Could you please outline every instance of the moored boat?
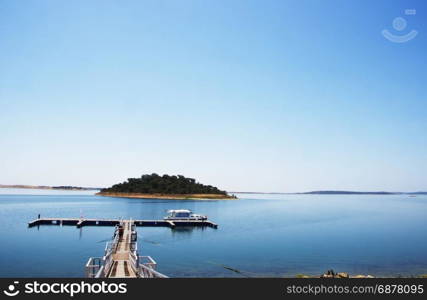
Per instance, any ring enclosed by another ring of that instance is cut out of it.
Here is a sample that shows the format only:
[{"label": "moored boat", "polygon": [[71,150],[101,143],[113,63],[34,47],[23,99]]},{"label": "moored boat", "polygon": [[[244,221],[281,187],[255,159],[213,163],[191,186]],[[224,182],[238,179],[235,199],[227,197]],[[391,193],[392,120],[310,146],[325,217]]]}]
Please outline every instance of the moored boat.
[{"label": "moored boat", "polygon": [[164,220],[207,220],[207,216],[203,215],[195,214],[193,214],[191,210],[183,209],[179,209],[177,210],[168,210],[168,214],[165,218],[164,216]]}]

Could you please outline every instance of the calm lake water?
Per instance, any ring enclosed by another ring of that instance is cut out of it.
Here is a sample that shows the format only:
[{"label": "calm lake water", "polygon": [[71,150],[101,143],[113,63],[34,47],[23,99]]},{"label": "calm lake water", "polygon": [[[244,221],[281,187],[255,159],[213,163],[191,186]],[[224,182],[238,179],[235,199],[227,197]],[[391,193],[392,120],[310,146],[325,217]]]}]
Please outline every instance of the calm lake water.
[{"label": "calm lake water", "polygon": [[87,192],[72,192],[0,189],[0,219],[2,223],[0,230],[0,277],[83,277],[84,266],[89,256],[102,256],[105,242],[111,238],[113,231],[112,227],[85,227],[81,229],[71,226],[41,226],[37,228],[27,228],[27,222],[36,218],[38,213],[45,217],[71,217],[106,218],[161,219],[168,209],[186,208],[204,214],[220,226],[217,230],[210,228],[138,228],[139,255],[151,255],[157,262],[159,271],[171,277],[238,277],[243,276],[223,267],[225,266],[239,270],[246,276],[252,277],[281,276],[294,276],[299,273],[310,274],[320,274],[329,269],[357,274],[371,274],[379,276],[417,275],[427,273],[427,196],[410,197],[401,195],[374,196],[370,195],[281,195],[241,194],[239,200],[208,201],[128,199],[99,197]]}]

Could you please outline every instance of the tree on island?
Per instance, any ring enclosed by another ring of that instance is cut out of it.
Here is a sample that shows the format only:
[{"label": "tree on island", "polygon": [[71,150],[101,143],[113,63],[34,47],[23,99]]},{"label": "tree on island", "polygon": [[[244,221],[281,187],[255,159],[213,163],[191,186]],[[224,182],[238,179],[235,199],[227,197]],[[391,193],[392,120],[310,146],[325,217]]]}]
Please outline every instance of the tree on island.
[{"label": "tree on island", "polygon": [[160,176],[154,173],[150,175],[143,175],[139,178],[130,178],[126,181],[122,183],[116,184],[109,188],[102,189],[100,193],[128,193],[151,194],[213,194],[226,195],[228,193],[210,185],[206,185],[196,182],[196,180],[192,178],[187,178],[181,175],[174,176],[166,175]]}]

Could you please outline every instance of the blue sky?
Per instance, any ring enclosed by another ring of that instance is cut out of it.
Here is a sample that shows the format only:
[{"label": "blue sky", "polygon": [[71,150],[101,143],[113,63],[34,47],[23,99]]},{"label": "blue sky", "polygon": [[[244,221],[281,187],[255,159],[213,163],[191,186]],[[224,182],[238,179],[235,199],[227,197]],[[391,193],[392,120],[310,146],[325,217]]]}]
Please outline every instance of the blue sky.
[{"label": "blue sky", "polygon": [[[182,174],[231,191],[276,191],[289,192],[327,189],[408,191],[427,190],[427,97],[426,22],[427,4],[423,1],[348,1],[342,0],[306,1],[94,1],[26,1],[0,0],[0,184],[19,184],[105,186],[146,173]],[[383,28],[401,36],[413,29],[419,32],[417,37],[405,43],[392,43],[381,35]],[[407,28],[399,33],[392,26],[393,19],[400,16],[407,20]],[[416,15],[404,15],[407,8],[416,9]]]}]

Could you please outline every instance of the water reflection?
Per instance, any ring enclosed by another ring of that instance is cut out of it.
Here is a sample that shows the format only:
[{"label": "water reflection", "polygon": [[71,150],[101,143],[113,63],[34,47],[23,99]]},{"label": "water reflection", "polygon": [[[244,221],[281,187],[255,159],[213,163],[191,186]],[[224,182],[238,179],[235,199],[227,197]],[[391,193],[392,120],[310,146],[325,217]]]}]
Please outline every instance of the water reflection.
[{"label": "water reflection", "polygon": [[206,231],[204,230],[208,227],[202,226],[195,226],[197,227],[191,226],[178,226],[172,229],[171,230],[171,234],[173,238],[175,238],[190,237],[194,232],[195,231]]}]

